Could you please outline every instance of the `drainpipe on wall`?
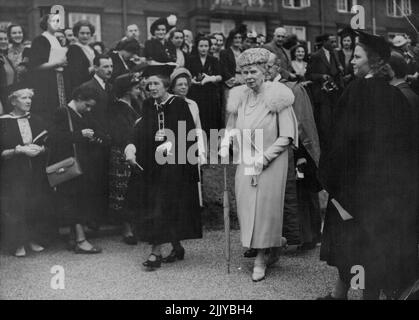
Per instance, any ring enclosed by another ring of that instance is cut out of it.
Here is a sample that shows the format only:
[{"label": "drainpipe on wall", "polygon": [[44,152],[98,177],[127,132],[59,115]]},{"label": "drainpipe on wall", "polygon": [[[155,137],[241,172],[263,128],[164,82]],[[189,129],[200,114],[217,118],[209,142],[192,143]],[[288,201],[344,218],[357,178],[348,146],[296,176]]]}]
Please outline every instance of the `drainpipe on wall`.
[{"label": "drainpipe on wall", "polygon": [[321,34],[324,34],[325,32],[325,25],[324,16],[325,18],[324,11],[324,4],[323,0],[320,0],[320,11],[321,27]]},{"label": "drainpipe on wall", "polygon": [[127,0],[121,0],[122,2],[122,34],[126,33],[125,32],[125,29],[127,25]]},{"label": "drainpipe on wall", "polygon": [[374,0],[372,0],[372,22],[373,34],[376,35],[377,33],[376,16],[376,1]]}]

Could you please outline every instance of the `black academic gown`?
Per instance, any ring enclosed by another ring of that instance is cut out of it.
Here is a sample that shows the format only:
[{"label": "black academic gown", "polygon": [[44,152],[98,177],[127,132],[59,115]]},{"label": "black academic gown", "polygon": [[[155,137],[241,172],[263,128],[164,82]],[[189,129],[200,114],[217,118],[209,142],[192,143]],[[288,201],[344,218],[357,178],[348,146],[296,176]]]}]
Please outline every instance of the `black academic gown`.
[{"label": "black academic gown", "polygon": [[[16,155],[9,159],[0,159],[0,203],[2,222],[2,242],[10,249],[15,249],[19,246],[26,244],[26,241],[34,241],[37,240],[30,237],[33,232],[33,226],[38,223],[44,222],[50,212],[50,190],[45,171],[45,154],[41,154],[36,157],[32,158],[25,155]],[[17,119],[9,115],[4,115],[0,117],[0,153],[9,149],[13,149],[18,145],[23,145],[23,143],[18,124]],[[30,115],[29,122],[33,140],[45,131],[45,125],[41,119],[34,115]],[[34,143],[43,146],[47,135],[43,135],[43,138]]]},{"label": "black academic gown", "polygon": [[328,152],[322,156],[320,167],[321,180],[332,199],[336,199],[341,205],[355,219],[344,221],[334,206],[330,202],[327,210],[321,252],[321,259],[338,268],[342,279],[349,284],[351,277],[350,271],[352,266],[359,265],[365,268],[366,289],[401,289],[416,278],[418,258],[415,228],[418,193],[417,182],[417,146],[416,123],[407,101],[398,89],[391,86],[383,78],[356,79],[348,87],[338,103],[332,133],[333,139]]},{"label": "black academic gown", "polygon": [[49,61],[51,46],[47,38],[41,35],[33,40],[30,52],[28,82],[29,87],[34,89],[35,94],[32,101],[32,113],[38,115],[45,121],[48,127],[52,124],[54,114],[60,104],[59,101],[57,81],[57,77],[55,69],[43,70],[36,69],[41,65]]},{"label": "black academic gown", "polygon": [[88,81],[93,77],[93,73],[89,72],[90,63],[87,57],[83,51],[78,45],[75,44],[68,47],[67,56],[68,66],[65,68],[66,92],[67,101],[71,101],[72,97],[72,93],[74,89],[78,87],[82,84]]},{"label": "black academic gown", "polygon": [[[157,111],[153,99],[148,99],[144,102],[142,119],[138,124],[130,141],[138,148],[136,154],[137,162],[144,168],[144,172],[135,168],[130,182],[127,199],[128,209],[134,212],[136,217],[137,235],[140,240],[154,244],[161,244],[186,239],[202,238],[202,231],[197,184],[198,178],[198,170],[197,165],[188,164],[180,164],[178,160],[178,154],[186,154],[182,147],[185,141],[178,129],[178,122],[183,121],[186,125],[186,133],[193,129],[195,125],[187,104],[183,99],[172,96],[164,106],[165,128],[172,130],[176,139],[173,143],[173,151],[175,164],[167,164],[161,165],[156,162],[155,155],[156,148],[163,142],[155,142],[155,135],[158,129]],[[186,143],[186,151],[191,147],[197,149],[196,141]],[[177,142],[181,139],[181,145]]]}]

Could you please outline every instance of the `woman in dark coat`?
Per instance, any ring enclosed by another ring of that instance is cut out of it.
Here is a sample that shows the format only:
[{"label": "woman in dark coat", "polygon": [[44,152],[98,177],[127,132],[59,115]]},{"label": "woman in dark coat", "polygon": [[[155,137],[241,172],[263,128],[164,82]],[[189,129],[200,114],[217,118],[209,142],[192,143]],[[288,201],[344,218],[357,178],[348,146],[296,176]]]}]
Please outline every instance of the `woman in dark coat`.
[{"label": "woman in dark coat", "polygon": [[39,240],[36,232],[44,215],[40,215],[48,210],[48,199],[49,189],[45,172],[45,150],[44,143],[46,136],[45,126],[41,119],[30,114],[33,91],[29,89],[20,89],[13,92],[10,96],[10,102],[14,109],[10,114],[6,114],[0,117],[0,151],[1,155],[0,162],[0,191],[2,224],[2,242],[18,257],[25,257],[27,247],[36,252],[40,252],[45,249],[33,241]]},{"label": "woman in dark coat", "polygon": [[347,292],[355,275],[351,267],[361,266],[365,272],[364,277],[360,277],[361,290],[365,280],[364,299],[378,299],[381,289],[385,290],[387,297],[395,297],[405,288],[416,280],[418,263],[417,239],[415,230],[417,203],[417,139],[415,119],[412,114],[407,101],[398,89],[389,85],[385,76],[387,67],[385,63],[390,57],[390,48],[384,38],[357,31],[360,37],[352,62],[357,79],[350,84],[341,98],[337,106],[333,138],[329,152],[321,159],[320,170],[322,182],[330,195],[330,201],[327,210],[320,258],[339,270],[339,278],[333,291],[326,299],[347,299]]},{"label": "woman in dark coat", "polygon": [[337,51],[337,56],[340,64],[343,69],[343,78],[345,86],[354,79],[354,72],[353,67],[351,62],[353,58],[354,54],[355,44],[355,36],[351,30],[346,29],[341,32],[341,49]]},{"label": "woman in dark coat", "polygon": [[196,44],[198,55],[190,57],[187,62],[186,68],[192,73],[192,85],[187,97],[193,100],[198,104],[202,127],[209,138],[210,129],[219,129],[222,127],[221,118],[221,113],[220,92],[218,84],[222,79],[220,65],[218,59],[209,55],[209,50],[211,43],[210,38],[199,38]]},{"label": "woman in dark coat", "polygon": [[77,39],[76,43],[69,46],[68,48],[67,57],[68,65],[65,72],[66,76],[66,89],[67,97],[71,100],[72,91],[77,87],[91,79],[94,73],[93,61],[95,57],[95,52],[89,45],[90,42],[95,32],[95,28],[88,20],[81,20],[76,23],[73,28],[73,32]]},{"label": "woman in dark coat", "polygon": [[151,62],[166,63],[172,62],[176,62],[176,57],[170,54],[171,46],[169,42],[166,38],[166,35],[169,30],[169,25],[166,18],[160,18],[152,24],[150,28],[150,32],[153,36],[153,38],[146,41],[145,44],[144,55],[147,60]]},{"label": "woman in dark coat", "polygon": [[[99,185],[102,180],[97,169],[97,160],[94,153],[97,145],[105,147],[110,144],[110,138],[103,134],[103,132],[98,123],[84,115],[92,109],[96,103],[97,97],[96,91],[88,86],[82,85],[74,90],[73,95],[73,100],[69,102],[68,107],[60,109],[56,112],[52,129],[51,129],[49,142],[51,149],[51,158],[49,164],[57,163],[69,157],[75,157],[74,153],[73,144],[75,144],[76,154],[83,174],[73,179],[60,184],[57,188],[57,202],[63,210],[63,225],[71,226],[75,235],[75,239],[70,239],[70,245],[75,253],[88,254],[100,253],[101,249],[95,247],[88,242],[84,233],[83,225],[89,222],[90,214],[96,210],[91,207],[97,205],[93,199],[96,195],[95,190],[103,190],[103,186]],[[69,116],[73,126],[73,132],[71,132]]]},{"label": "woman in dark coat", "polygon": [[123,240],[126,244],[133,245],[138,243],[133,233],[132,226],[133,221],[132,217],[125,207],[125,200],[127,192],[129,179],[131,175],[131,166],[125,161],[124,150],[137,122],[141,117],[135,101],[141,94],[140,81],[140,73],[128,74],[120,76],[114,81],[114,91],[116,99],[110,108],[110,131],[112,142],[110,159],[109,182],[109,203],[111,212],[123,223]]},{"label": "woman in dark coat", "polygon": [[63,74],[63,68],[68,63],[65,54],[66,48],[62,48],[54,33],[60,28],[59,15],[50,14],[43,17],[40,24],[41,28],[44,32],[33,40],[30,52],[29,63],[30,74],[28,76],[30,86],[36,93],[33,100],[33,105],[32,112],[40,116],[45,121],[47,126],[52,125],[53,116],[57,107],[66,105],[65,92],[65,88]]},{"label": "woman in dark coat", "polygon": [[167,93],[170,86],[169,74],[171,70],[163,72],[150,66],[147,72],[149,76],[147,82],[152,98],[146,100],[143,109],[143,116],[136,129],[130,144],[125,149],[126,158],[136,169],[129,185],[128,198],[129,209],[134,211],[137,217],[137,228],[139,240],[152,244],[152,252],[149,258],[143,265],[150,271],[160,267],[162,262],[161,245],[167,243],[172,243],[174,247],[171,255],[180,260],[184,258],[185,251],[180,244],[180,240],[201,238],[202,234],[197,183],[198,182],[197,155],[192,153],[187,157],[186,153],[197,141],[181,141],[179,146],[177,139],[183,130],[177,127],[182,125],[188,134],[195,126],[187,101]]}]

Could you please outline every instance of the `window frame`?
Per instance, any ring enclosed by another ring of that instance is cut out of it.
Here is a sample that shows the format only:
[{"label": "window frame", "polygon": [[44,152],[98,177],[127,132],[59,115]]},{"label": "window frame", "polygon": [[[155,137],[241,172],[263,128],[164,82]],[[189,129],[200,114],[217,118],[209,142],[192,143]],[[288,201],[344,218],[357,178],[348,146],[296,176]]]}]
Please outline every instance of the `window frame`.
[{"label": "window frame", "polygon": [[[300,0],[301,2],[301,6],[295,6],[295,0],[282,0],[282,7],[287,9],[291,9],[298,10],[305,9],[311,7],[311,0]],[[286,1],[289,1],[290,3],[290,5],[286,4]],[[307,2],[305,3],[307,4],[303,5],[303,1]]]},{"label": "window frame", "polygon": [[[411,16],[413,12],[411,0],[388,0],[386,2],[386,12],[388,17],[395,18],[402,18],[405,16]],[[401,14],[399,16],[397,13],[398,9],[397,2],[401,1],[401,11],[400,9]],[[408,12],[405,11],[408,10]]]},{"label": "window frame", "polygon": [[[347,13],[351,13],[351,11],[352,7],[358,5],[358,1],[357,0],[336,0],[336,4],[337,12],[346,14]],[[346,9],[343,9],[339,8],[339,5],[343,2],[345,5]],[[348,5],[348,1],[350,1],[352,2],[352,6],[349,7]]]}]

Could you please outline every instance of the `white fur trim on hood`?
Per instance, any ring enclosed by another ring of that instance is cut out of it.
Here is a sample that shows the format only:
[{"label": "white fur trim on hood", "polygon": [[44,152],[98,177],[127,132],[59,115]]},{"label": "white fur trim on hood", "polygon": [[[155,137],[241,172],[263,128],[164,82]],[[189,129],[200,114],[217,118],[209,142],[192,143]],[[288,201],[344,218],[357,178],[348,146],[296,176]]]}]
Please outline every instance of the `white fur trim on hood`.
[{"label": "white fur trim on hood", "polygon": [[[280,113],[284,109],[288,107],[293,105],[295,98],[293,92],[285,85],[279,82],[265,82],[262,93],[265,105],[272,112]],[[230,90],[227,105],[227,111],[230,113],[236,114],[239,108],[243,107],[248,97],[251,93],[251,89],[245,85],[241,85]]]}]

